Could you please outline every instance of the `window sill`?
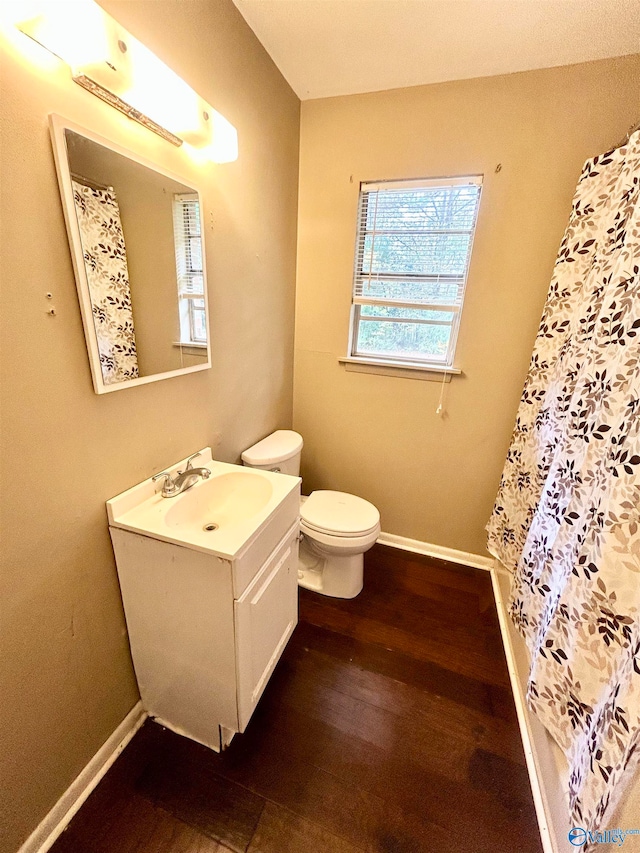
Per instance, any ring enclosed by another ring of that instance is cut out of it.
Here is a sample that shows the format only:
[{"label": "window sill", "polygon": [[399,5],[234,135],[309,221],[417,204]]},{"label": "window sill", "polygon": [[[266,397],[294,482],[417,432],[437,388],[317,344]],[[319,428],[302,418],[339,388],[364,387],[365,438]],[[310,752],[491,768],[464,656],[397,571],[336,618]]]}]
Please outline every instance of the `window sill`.
[{"label": "window sill", "polygon": [[458,368],[439,365],[428,365],[409,362],[379,360],[350,356],[337,358],[339,362],[345,365],[345,370],[352,372],[366,373],[430,381],[450,382],[452,376],[462,375],[462,370]]},{"label": "window sill", "polygon": [[172,343],[174,347],[184,348],[207,349],[207,344],[205,343],[185,341],[185,342],[176,341]]}]

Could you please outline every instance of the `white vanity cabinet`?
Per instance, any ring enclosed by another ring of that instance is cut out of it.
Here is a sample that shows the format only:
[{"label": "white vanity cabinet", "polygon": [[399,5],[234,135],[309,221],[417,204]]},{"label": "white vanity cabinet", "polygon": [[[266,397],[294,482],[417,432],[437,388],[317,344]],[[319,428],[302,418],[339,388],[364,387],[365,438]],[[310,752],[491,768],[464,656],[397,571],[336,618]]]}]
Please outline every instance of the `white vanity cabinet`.
[{"label": "white vanity cabinet", "polygon": [[298,525],[296,521],[238,599],[233,598],[233,562],[115,528],[111,529],[134,666],[144,707],[149,715],[173,730],[218,750],[229,743],[234,733],[243,731],[298,620],[297,558],[298,554]]},{"label": "white vanity cabinet", "polygon": [[[133,489],[109,502],[110,532],[114,548],[133,661],[144,709],[162,724],[218,751],[228,744],[235,733],[243,732],[298,620],[297,570],[299,525],[299,479],[284,475],[258,472],[270,481],[274,495],[273,505],[264,507],[264,518],[258,515],[254,532],[236,552],[226,556],[202,545],[207,540],[172,528],[170,512],[184,496],[164,500],[146,489],[147,507],[140,504],[131,511]],[[194,486],[189,501],[199,505],[208,500],[205,516],[223,519],[222,504],[213,502],[209,495],[237,486],[236,481],[224,480],[219,487],[211,483]],[[212,478],[228,473],[233,466],[212,462]],[[132,512],[156,520],[137,527]],[[221,524],[219,540],[213,532],[211,542],[230,541]],[[164,513],[163,528],[155,516]],[[245,480],[254,489],[254,481]]]}]

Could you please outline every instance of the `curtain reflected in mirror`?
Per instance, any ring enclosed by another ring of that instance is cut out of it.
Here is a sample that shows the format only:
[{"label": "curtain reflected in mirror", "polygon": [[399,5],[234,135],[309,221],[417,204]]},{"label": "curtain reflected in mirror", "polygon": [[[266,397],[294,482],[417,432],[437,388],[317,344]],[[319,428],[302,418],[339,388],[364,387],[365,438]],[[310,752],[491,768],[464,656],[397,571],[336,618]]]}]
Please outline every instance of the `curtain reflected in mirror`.
[{"label": "curtain reflected in mirror", "polygon": [[[61,182],[67,218],[72,245],[85,326],[90,353],[96,391],[113,390],[134,381],[148,380],[190,368],[210,367],[203,238],[200,199],[196,189],[119,151],[65,126],[61,138],[64,142],[64,167],[68,172],[68,183]],[[60,150],[55,151],[60,168]]]},{"label": "curtain reflected in mirror", "polygon": [[99,188],[81,184],[79,179],[74,179],[72,183],[74,194],[74,202],[80,233],[103,379],[106,384],[137,378],[139,374],[126,251],[118,204],[113,187]]}]

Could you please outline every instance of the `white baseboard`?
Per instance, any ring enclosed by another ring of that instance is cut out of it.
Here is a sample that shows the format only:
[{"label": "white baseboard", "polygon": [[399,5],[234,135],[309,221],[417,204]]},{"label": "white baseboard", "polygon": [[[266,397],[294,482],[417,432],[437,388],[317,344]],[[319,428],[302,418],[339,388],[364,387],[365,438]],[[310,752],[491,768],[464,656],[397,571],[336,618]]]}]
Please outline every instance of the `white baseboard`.
[{"label": "white baseboard", "polygon": [[381,532],[376,542],[381,544],[455,563],[491,571],[494,562],[493,558],[478,555],[416,540],[392,534]]},{"label": "white baseboard", "polygon": [[[491,571],[492,582],[505,654],[521,736],[544,853],[558,853],[554,831],[550,819],[550,810],[547,793],[543,780],[541,764],[535,737],[545,737],[541,724],[533,719],[526,703],[525,684],[522,680],[523,673],[520,673],[509,624],[509,617],[503,597],[499,579],[500,565],[496,559]],[[533,722],[538,724],[534,732]]]},{"label": "white baseboard", "polygon": [[530,662],[530,656],[526,645],[509,616],[505,602],[510,584],[510,575],[496,558],[492,574],[492,579],[497,609],[508,668],[540,832],[544,853],[567,853],[575,849],[567,839],[571,828],[567,786],[568,769],[562,752],[536,715],[529,710],[526,699],[526,692]]},{"label": "white baseboard", "polygon": [[17,853],[46,853],[61,834],[94,789],[146,719],[147,715],[142,707],[142,703],[138,702],[72,783],[67,790],[21,847]]}]

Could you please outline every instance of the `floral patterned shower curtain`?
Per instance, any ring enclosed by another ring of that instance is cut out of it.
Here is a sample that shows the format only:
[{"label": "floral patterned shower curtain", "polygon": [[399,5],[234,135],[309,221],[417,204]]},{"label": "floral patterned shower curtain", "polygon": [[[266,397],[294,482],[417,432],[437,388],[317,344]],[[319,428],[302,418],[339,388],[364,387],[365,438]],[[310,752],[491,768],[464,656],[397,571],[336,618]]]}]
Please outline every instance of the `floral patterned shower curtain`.
[{"label": "floral patterned shower curtain", "polygon": [[513,573],[510,613],[531,651],[528,703],[564,751],[570,767],[569,792],[572,821],[592,831],[605,827],[603,821],[619,800],[640,759],[640,134],[635,132],[626,145],[588,161],[580,177],[569,222],[558,255],[493,514],[488,526],[490,551]]},{"label": "floral patterned shower curtain", "polygon": [[104,383],[111,384],[138,377],[139,373],[135,338],[126,252],[119,207],[113,188],[97,189],[73,180],[74,203],[79,226],[88,285]]}]

